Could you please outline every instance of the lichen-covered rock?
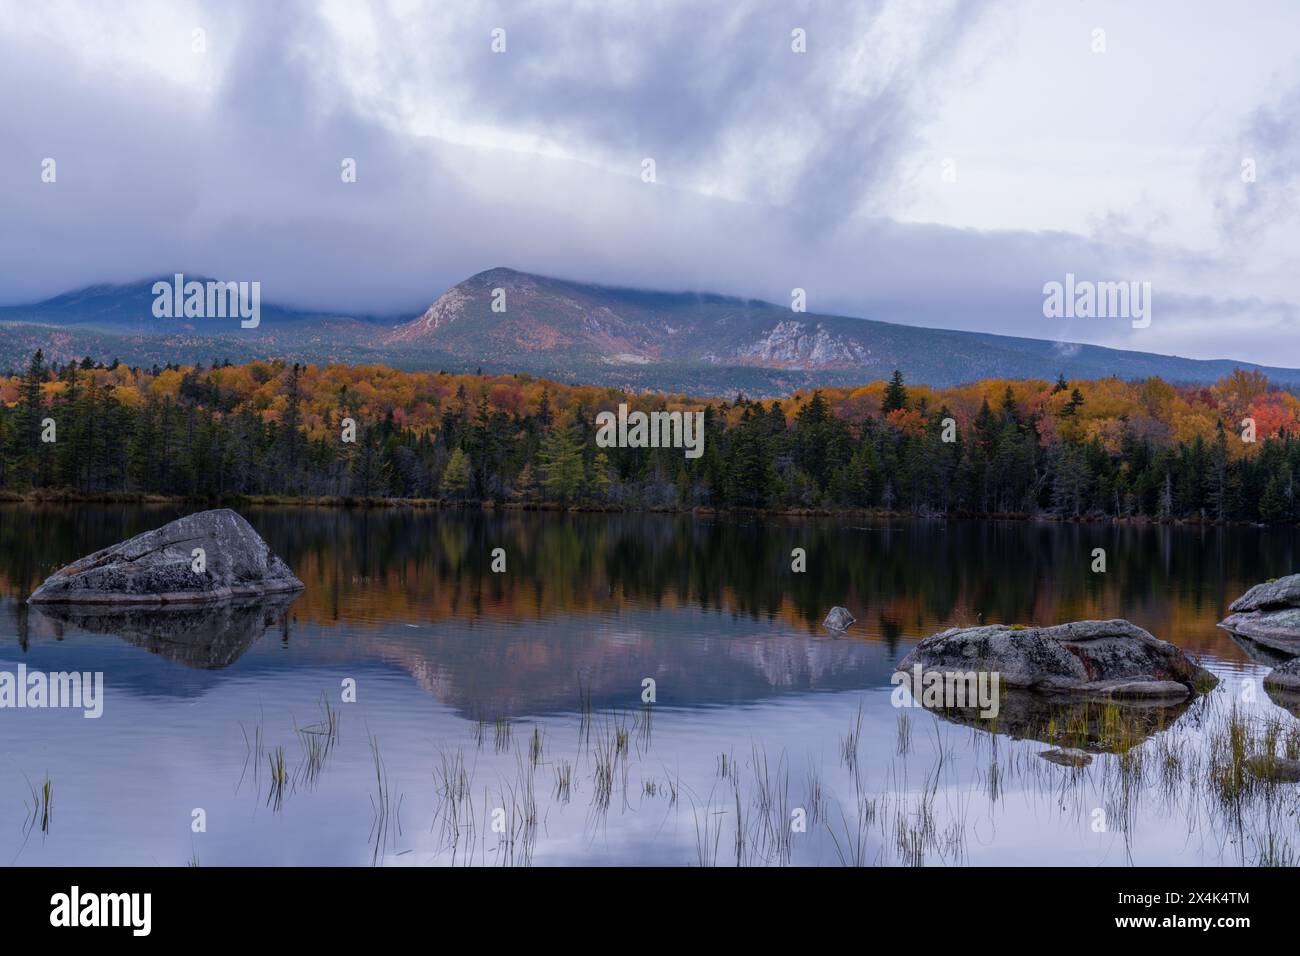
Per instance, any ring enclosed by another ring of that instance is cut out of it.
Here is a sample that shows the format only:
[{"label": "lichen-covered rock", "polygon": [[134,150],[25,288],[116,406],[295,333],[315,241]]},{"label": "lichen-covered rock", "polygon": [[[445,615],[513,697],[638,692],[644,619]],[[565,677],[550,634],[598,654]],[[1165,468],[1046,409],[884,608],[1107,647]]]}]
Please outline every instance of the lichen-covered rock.
[{"label": "lichen-covered rock", "polygon": [[855,622],[855,619],[848,610],[842,607],[836,606],[831,609],[823,622],[823,626],[829,629],[839,631],[845,630]]},{"label": "lichen-covered rock", "polygon": [[1294,574],[1255,586],[1229,605],[1232,614],[1218,625],[1235,634],[1247,637],[1266,646],[1292,653],[1300,653],[1300,574]]},{"label": "lichen-covered rock", "polygon": [[[297,591],[305,587],[243,518],[228,508],[191,514],[75,561],[52,574],[28,599],[31,603],[146,604],[209,602]],[[196,549],[201,549],[202,570],[196,570]]]},{"label": "lichen-covered rock", "polygon": [[1300,574],[1293,574],[1254,586],[1230,605],[1229,610],[1236,612],[1246,612],[1285,607],[1300,607]]},{"label": "lichen-covered rock", "polygon": [[919,664],[923,673],[931,671],[996,672],[1003,687],[1075,695],[1154,700],[1179,700],[1214,686],[1217,680],[1174,645],[1160,640],[1126,620],[1076,622],[1049,627],[1016,628],[998,625],[951,629],[926,638],[898,664],[897,671],[911,672]]}]

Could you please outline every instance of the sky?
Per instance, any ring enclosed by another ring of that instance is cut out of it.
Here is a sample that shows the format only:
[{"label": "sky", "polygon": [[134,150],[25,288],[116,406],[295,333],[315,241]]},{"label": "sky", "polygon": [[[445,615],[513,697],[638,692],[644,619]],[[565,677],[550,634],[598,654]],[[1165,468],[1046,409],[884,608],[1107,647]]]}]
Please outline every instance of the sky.
[{"label": "sky", "polygon": [[[418,312],[460,279],[497,265],[608,285],[718,292],[788,303],[803,288],[808,310],[942,327],[1300,367],[1300,5],[1292,1],[852,0],[623,0],[391,2],[0,2],[0,304],[26,303],[88,285],[184,272],[262,284],[262,301],[340,312]],[[1044,316],[1045,283],[1081,280],[1151,283],[1151,320]]]}]

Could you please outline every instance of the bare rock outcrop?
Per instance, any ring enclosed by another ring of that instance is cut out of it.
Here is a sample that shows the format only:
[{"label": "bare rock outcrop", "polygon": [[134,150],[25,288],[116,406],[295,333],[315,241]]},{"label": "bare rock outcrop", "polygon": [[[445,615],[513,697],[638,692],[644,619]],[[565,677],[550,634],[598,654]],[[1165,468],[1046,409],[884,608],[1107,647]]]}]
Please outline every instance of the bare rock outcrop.
[{"label": "bare rock outcrop", "polygon": [[189,515],[77,560],[52,574],[28,599],[29,603],[148,605],[215,602],[238,598],[253,598],[302,590],[304,586],[243,517],[229,509],[217,509]]},{"label": "bare rock outcrop", "polygon": [[1300,574],[1293,574],[1254,586],[1230,605],[1229,610],[1234,612],[1218,625],[1236,635],[1243,636],[1269,647],[1293,654],[1300,654]]},{"label": "bare rock outcrop", "polygon": [[1214,686],[1217,680],[1174,645],[1160,640],[1127,620],[1083,621],[1047,627],[1011,627],[999,625],[949,629],[926,638],[901,661],[896,670],[910,673],[919,665],[923,674],[930,671],[951,672],[997,672],[1002,688],[1098,697],[1179,701]]}]

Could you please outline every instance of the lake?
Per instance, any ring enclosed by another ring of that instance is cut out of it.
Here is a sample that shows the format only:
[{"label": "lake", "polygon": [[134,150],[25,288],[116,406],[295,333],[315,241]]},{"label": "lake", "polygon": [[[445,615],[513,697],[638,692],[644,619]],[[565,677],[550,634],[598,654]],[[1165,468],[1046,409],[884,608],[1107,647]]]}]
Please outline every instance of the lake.
[{"label": "lake", "polygon": [[[103,716],[91,720],[75,709],[0,709],[0,861],[21,865],[701,865],[1228,864],[1293,863],[1300,844],[1297,786],[1229,782],[1223,749],[1232,734],[1261,734],[1280,748],[1300,747],[1300,721],[1259,687],[1268,658],[1215,628],[1231,601],[1254,583],[1298,570],[1295,530],[933,520],[801,519],[269,507],[240,510],[307,586],[290,604],[182,613],[163,620],[109,615],[77,619],[27,608],[23,598],[61,564],[194,510],[177,506],[0,506],[0,670],[103,672]],[[892,667],[922,638],[945,627],[983,623],[1037,624],[1122,616],[1187,650],[1222,680],[1211,694],[1155,722],[1130,722],[1095,746],[1067,747],[1060,763],[1039,756],[1054,747],[1031,728],[969,726],[919,708],[893,706]],[[833,605],[847,606],[858,622],[839,636],[819,624]],[[1093,548],[1106,549],[1107,572],[1092,572]],[[791,571],[793,548],[806,549],[807,571]],[[491,571],[494,548],[504,548],[505,573]]]}]

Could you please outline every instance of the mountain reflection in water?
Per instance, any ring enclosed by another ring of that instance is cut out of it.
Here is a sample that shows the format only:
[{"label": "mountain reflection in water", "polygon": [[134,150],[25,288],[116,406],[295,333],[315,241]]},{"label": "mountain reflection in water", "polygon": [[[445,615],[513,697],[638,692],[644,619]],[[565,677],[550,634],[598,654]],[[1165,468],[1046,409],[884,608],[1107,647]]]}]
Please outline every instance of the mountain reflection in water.
[{"label": "mountain reflection in water", "polygon": [[[22,807],[22,780],[49,773],[60,793],[59,815],[44,842],[25,844],[18,862],[177,863],[197,853],[205,863],[452,862],[441,769],[463,759],[480,795],[519,792],[525,768],[553,801],[529,862],[700,862],[697,823],[707,806],[734,813],[736,772],[750,780],[761,765],[785,778],[791,805],[809,806],[815,778],[828,805],[801,842],[748,847],[749,862],[841,863],[856,806],[901,813],[943,752],[941,789],[963,813],[949,825],[974,827],[972,806],[996,825],[997,837],[926,851],[929,862],[1216,862],[1224,850],[1188,850],[1183,821],[1138,811],[1103,847],[1073,821],[1032,809],[1048,774],[1082,774],[1079,806],[1105,805],[1109,760],[1179,740],[1192,749],[1209,747],[1211,717],[1272,665],[1214,626],[1249,585],[1297,569],[1294,535],[1254,528],[1151,527],[1012,522],[777,518],[269,507],[240,510],[307,586],[291,601],[139,613],[24,605],[29,591],[63,563],[192,511],[171,506],[0,506],[0,609],[7,623],[0,668],[103,670],[107,692],[103,719],[34,711],[0,712],[0,751],[12,766],[0,798]],[[994,723],[890,706],[893,667],[919,639],[945,627],[994,622],[1033,624],[1122,616],[1195,654],[1224,681],[1211,702],[1154,713],[1058,713],[1011,701]],[[374,796],[373,739],[403,799],[405,847],[375,847],[366,838]],[[265,743],[304,765],[281,801],[265,799]],[[615,749],[619,792],[602,797],[589,764],[607,734]],[[340,736],[324,766],[313,766],[303,730],[334,719]],[[184,817],[197,804],[229,822],[200,841],[191,840]],[[841,636],[820,627],[831,606],[848,607],[858,622]],[[867,862],[906,862],[876,835]],[[553,781],[569,766],[574,775],[571,811]],[[180,838],[156,835],[158,816],[178,814]],[[1094,547],[1107,548],[1109,572],[1089,571]],[[494,862],[479,825],[474,863]],[[1260,714],[1295,719],[1260,693]],[[989,757],[1012,762],[989,788]],[[807,572],[791,572],[791,549],[807,551]],[[505,548],[507,572],[491,572],[491,551]],[[357,703],[341,703],[340,685],[355,680]],[[656,681],[653,707],[641,701],[645,678]],[[598,839],[589,814],[604,805]],[[1040,761],[1045,743],[1062,749]]]}]

